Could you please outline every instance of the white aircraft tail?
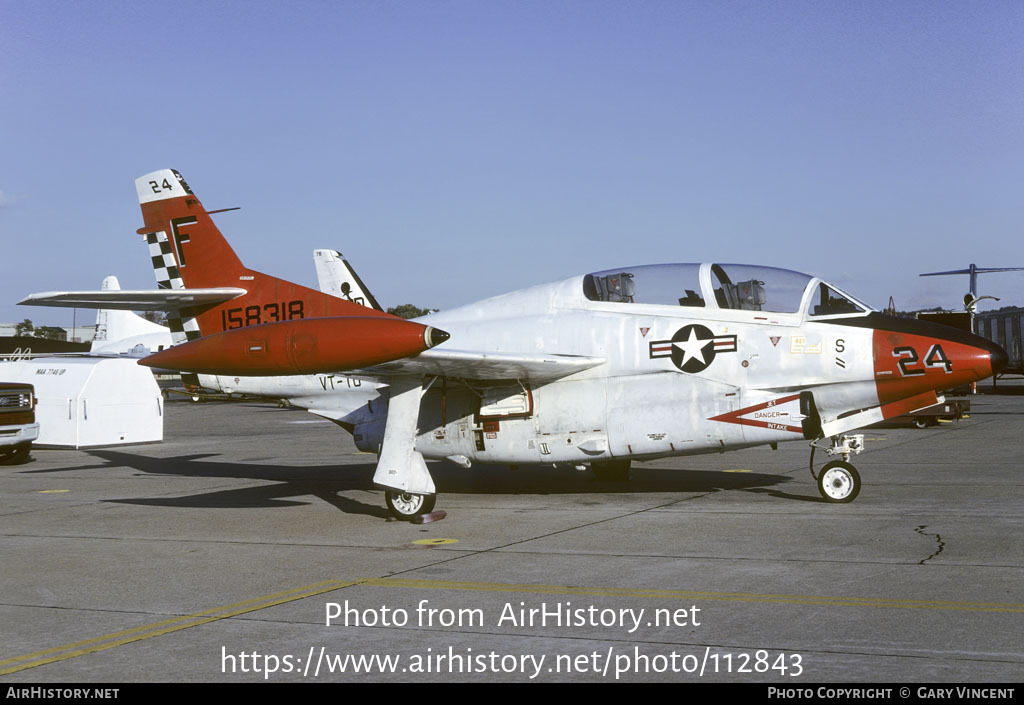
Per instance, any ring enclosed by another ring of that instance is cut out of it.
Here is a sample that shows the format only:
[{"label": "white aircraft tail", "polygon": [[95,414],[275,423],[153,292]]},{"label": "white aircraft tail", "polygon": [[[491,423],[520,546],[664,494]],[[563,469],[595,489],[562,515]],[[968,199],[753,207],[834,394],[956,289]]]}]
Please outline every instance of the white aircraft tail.
[{"label": "white aircraft tail", "polygon": [[316,249],[314,253],[314,260],[317,272],[320,290],[324,293],[381,311],[383,309],[341,253],[334,250],[324,249]]},{"label": "white aircraft tail", "polygon": [[[91,352],[127,352],[140,343],[154,352],[161,346],[165,347],[170,345],[171,340],[168,328],[145,319],[128,310],[98,309],[96,320],[96,331],[91,347]],[[111,275],[104,279],[101,287],[103,291],[120,291],[119,281],[116,276]]]}]

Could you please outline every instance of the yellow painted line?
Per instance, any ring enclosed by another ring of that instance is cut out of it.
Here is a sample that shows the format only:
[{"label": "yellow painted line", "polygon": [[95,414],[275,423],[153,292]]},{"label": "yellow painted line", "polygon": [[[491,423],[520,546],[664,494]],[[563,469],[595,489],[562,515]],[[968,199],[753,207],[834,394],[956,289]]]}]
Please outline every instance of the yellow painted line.
[{"label": "yellow painted line", "polygon": [[23,670],[112,648],[133,642],[189,628],[321,594],[357,584],[360,581],[343,581],[331,580],[203,611],[117,632],[110,634],[0,661],[0,675],[5,675]]},{"label": "yellow painted line", "polygon": [[724,470],[721,472],[732,473],[749,473],[753,472],[749,469],[730,469],[728,470]]},{"label": "yellow painted line", "polygon": [[422,539],[413,541],[412,544],[423,545],[438,545],[453,544],[458,542],[458,539],[444,538],[434,538],[430,539]]},{"label": "yellow painted line", "polygon": [[714,592],[674,590],[632,589],[544,585],[441,581],[394,578],[369,578],[358,582],[362,585],[383,587],[462,590],[492,592],[520,592],[546,594],[607,596],[614,597],[632,597],[656,599],[715,600],[743,602],[754,602],[865,607],[888,607],[910,609],[927,609],[965,611],[1007,612],[1024,613],[1024,604],[1012,603],[992,603],[843,597]]},{"label": "yellow painted line", "polygon": [[71,490],[63,489],[57,489],[53,490],[44,490],[38,492],[40,493],[66,493],[70,491]]}]

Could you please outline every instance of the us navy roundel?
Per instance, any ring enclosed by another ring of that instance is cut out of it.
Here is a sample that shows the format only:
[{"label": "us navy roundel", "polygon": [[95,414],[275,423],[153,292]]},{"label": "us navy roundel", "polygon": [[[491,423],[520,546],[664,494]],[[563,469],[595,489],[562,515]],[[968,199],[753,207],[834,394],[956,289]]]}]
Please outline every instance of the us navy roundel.
[{"label": "us navy roundel", "polygon": [[735,352],[737,348],[737,335],[716,335],[708,328],[699,324],[690,324],[679,329],[670,340],[650,341],[650,359],[670,357],[677,368],[686,373],[698,373],[710,366],[718,353]]}]

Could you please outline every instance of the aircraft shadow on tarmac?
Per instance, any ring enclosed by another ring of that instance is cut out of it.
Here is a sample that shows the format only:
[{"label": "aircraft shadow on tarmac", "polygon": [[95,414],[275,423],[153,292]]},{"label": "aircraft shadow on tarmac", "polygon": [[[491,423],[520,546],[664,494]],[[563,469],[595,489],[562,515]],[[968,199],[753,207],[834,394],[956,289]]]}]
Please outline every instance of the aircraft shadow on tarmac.
[{"label": "aircraft shadow on tarmac", "polygon": [[[387,518],[389,514],[372,482],[375,463],[320,466],[287,466],[232,462],[211,462],[207,460],[217,454],[198,454],[158,458],[107,450],[94,450],[87,453],[102,462],[95,465],[24,471],[28,473],[53,473],[112,467],[128,467],[145,474],[201,478],[230,478],[271,482],[275,484],[198,493],[182,497],[121,499],[104,500],[109,502],[151,506],[209,508],[269,508],[295,506],[310,503],[304,498],[314,496],[347,513]],[[635,466],[626,482],[599,481],[588,472],[541,466],[524,466],[512,471],[505,465],[476,465],[469,470],[441,463],[431,463],[431,471],[439,492],[444,495],[476,494],[513,495],[581,495],[580,505],[597,504],[596,500],[585,499],[586,495],[621,493],[663,493],[698,494],[736,490],[769,494],[783,498],[811,501],[823,501],[818,497],[792,495],[768,488],[792,480],[788,476],[746,472],[738,473]],[[338,493],[354,491],[374,492],[366,503]]]}]

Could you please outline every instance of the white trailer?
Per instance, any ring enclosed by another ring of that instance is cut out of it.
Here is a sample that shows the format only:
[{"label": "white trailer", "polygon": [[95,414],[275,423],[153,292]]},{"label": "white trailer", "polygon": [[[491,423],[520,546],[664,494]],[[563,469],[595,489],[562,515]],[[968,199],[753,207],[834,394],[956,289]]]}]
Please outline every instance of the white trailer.
[{"label": "white trailer", "polygon": [[69,448],[82,448],[163,441],[163,398],[150,370],[137,364],[135,359],[75,357],[47,357],[0,363],[0,375],[6,381],[30,383],[34,386],[37,400],[36,418],[40,428],[34,447]]}]

